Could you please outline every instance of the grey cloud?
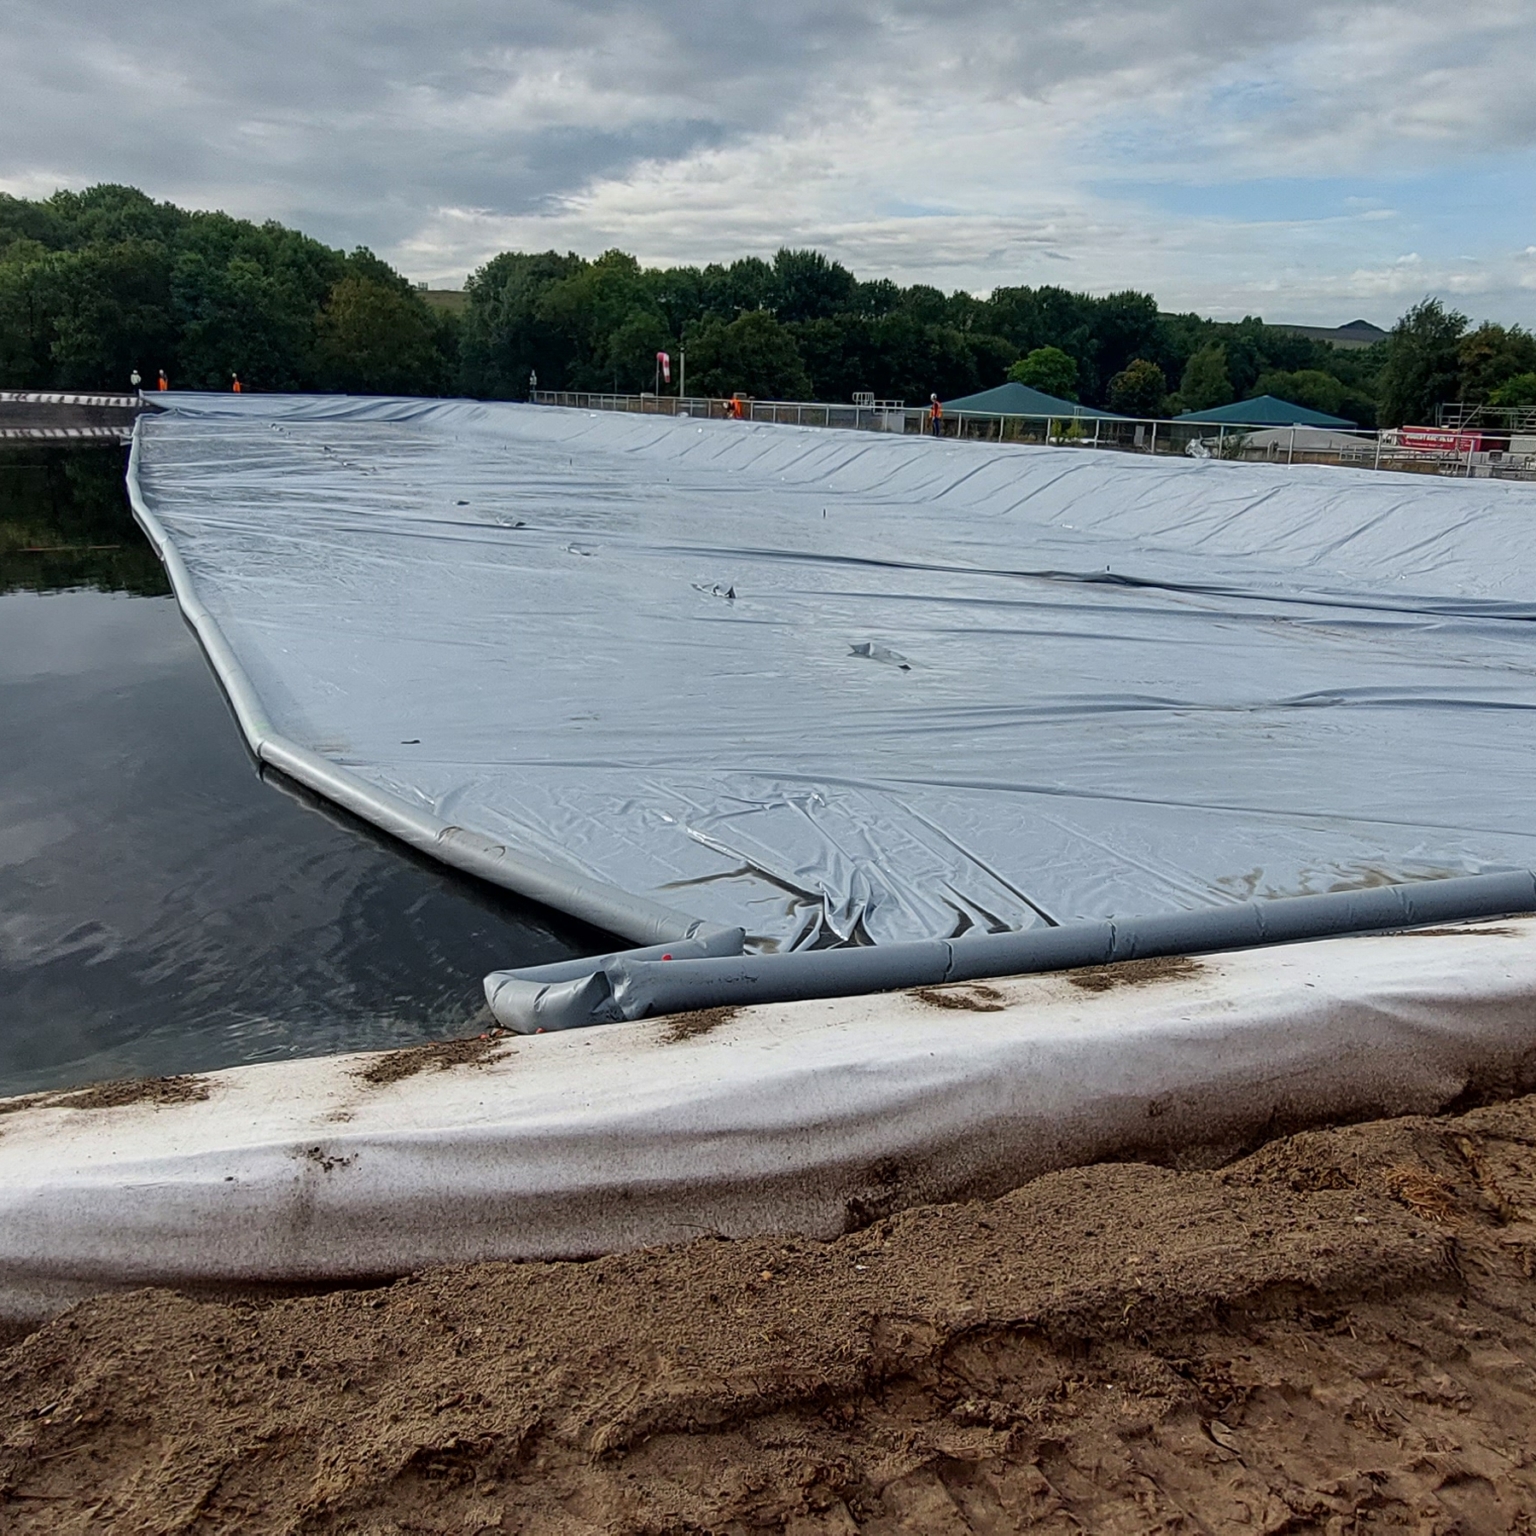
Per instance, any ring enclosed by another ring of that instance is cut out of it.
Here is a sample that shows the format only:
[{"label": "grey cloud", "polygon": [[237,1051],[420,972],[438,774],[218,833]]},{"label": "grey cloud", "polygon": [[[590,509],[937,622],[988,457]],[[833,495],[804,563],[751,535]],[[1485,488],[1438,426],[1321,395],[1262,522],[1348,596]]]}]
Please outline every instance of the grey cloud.
[{"label": "grey cloud", "polygon": [[1320,0],[1172,0],[1153,8],[1134,0],[976,0],[959,12],[923,0],[785,1],[766,7],[707,0],[549,0],[541,4],[417,3],[149,0],[129,8],[102,0],[11,0],[0,42],[0,77],[8,107],[0,180],[49,171],[76,181],[129,180],[160,196],[296,221],[335,243],[399,244],[442,207],[522,216],[638,165],[822,121],[858,123],[860,103],[876,92],[906,103],[917,118],[936,100],[959,105],[1098,90],[1103,114],[1123,126],[1121,156],[1158,158],[1140,143],[1149,112],[1171,154],[1161,173],[1249,171],[1266,122],[1232,121],[1214,104],[1227,77],[1271,69],[1291,96],[1270,108],[1268,121],[1303,142],[1361,143],[1385,121],[1406,136],[1438,102],[1445,112],[1441,140],[1455,149],[1460,121],[1492,143],[1529,142],[1536,133],[1536,100],[1522,75],[1488,59],[1492,43],[1536,22],[1533,0],[1503,0],[1468,15],[1420,0],[1346,13],[1356,26],[1428,26],[1445,46],[1425,49],[1410,78],[1366,58],[1349,92],[1307,75],[1306,50],[1339,33],[1341,10]]},{"label": "grey cloud", "polygon": [[[0,158],[0,178],[45,169],[79,180],[124,179],[181,198],[223,197],[250,212],[257,203],[280,216],[311,208],[330,238],[390,241],[432,206],[458,203],[512,214],[645,158],[674,156],[779,121],[817,80],[816,57],[855,47],[866,26],[859,13],[792,1],[772,8],[623,3],[495,7],[478,4],[353,6],[201,5],[160,0],[130,9],[92,2],[62,9],[25,0],[0,39],[0,79],[6,83],[8,130]],[[588,122],[505,122],[497,98],[529,73],[559,69],[551,89],[593,98]]]}]

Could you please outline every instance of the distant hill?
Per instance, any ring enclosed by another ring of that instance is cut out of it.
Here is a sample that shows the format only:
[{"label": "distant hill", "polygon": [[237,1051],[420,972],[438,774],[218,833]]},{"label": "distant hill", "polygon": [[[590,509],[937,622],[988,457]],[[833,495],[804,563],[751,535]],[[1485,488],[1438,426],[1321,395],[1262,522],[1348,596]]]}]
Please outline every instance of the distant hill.
[{"label": "distant hill", "polygon": [[1358,319],[1333,328],[1272,323],[1272,329],[1294,336],[1320,342],[1343,349],[1357,349],[1367,347],[1385,339],[1389,332],[1365,320]]},{"label": "distant hill", "polygon": [[417,291],[418,295],[431,309],[451,314],[460,314],[466,309],[468,302],[468,295],[464,290],[430,289],[418,286]]}]

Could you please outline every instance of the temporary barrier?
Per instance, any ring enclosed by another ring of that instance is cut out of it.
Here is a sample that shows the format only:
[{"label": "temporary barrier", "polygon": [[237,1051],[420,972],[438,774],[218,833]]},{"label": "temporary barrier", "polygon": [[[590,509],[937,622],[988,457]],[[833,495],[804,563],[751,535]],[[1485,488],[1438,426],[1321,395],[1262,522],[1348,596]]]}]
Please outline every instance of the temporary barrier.
[{"label": "temporary barrier", "polygon": [[730,1005],[852,995],[900,987],[936,985],[1214,951],[1241,945],[1266,945],[1327,936],[1421,927],[1434,923],[1536,910],[1536,875],[1524,871],[1201,909],[1118,924],[1112,921],[1032,928],[1023,932],[783,954],[722,956],[697,941],[495,973],[486,978],[487,1000],[499,1022],[523,1032],[576,1027]]},{"label": "temporary barrier", "polygon": [[129,489],[259,756],[429,853],[575,913],[657,953],[489,979],[499,1016],[525,1030],[714,1002],[877,989],[968,974],[1314,935],[1529,908],[1536,851],[1528,785],[1536,732],[1536,497],[1524,486],[1168,459],[464,402],[167,395],[137,429]]},{"label": "temporary barrier", "polygon": [[437,1055],[424,1051],[251,1066],[196,1079],[0,1106],[0,1316],[33,1320],[105,1287],[360,1283],[447,1261],[584,1256],[694,1238],[794,1231],[825,1238],[910,1204],[997,1194],[1049,1169],[1106,1159],[1222,1158],[1275,1134],[1329,1121],[1422,1112],[1536,1086],[1536,921],[1519,920],[1472,929],[1370,937],[858,998],[804,1002],[494,1042]]}]

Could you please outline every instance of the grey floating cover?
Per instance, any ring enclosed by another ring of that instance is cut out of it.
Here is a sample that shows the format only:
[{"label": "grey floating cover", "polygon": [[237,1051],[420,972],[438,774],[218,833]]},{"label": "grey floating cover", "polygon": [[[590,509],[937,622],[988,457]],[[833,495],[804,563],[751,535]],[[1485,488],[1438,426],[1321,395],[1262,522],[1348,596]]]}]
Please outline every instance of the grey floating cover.
[{"label": "grey floating cover", "polygon": [[737,927],[756,952],[948,939],[1536,866],[1531,788],[1536,736],[1536,493],[1529,486],[1316,467],[1275,467],[463,402],[171,395],[166,412],[140,419],[131,478],[135,499],[258,751],[374,821],[454,861],[653,945],[694,936],[692,955],[728,953]]}]

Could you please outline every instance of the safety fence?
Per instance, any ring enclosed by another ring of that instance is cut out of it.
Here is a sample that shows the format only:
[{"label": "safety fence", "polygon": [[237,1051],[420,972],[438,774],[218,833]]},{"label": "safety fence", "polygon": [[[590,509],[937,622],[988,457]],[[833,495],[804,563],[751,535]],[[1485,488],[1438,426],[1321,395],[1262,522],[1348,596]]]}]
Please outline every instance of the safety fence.
[{"label": "safety fence", "polygon": [[63,441],[128,442],[132,435],[132,426],[116,426],[0,425],[0,442]]},{"label": "safety fence", "polygon": [[28,405],[91,408],[105,408],[137,411],[142,408],[142,397],[137,394],[119,394],[43,391],[7,390],[0,389],[0,405]]},{"label": "safety fence", "polygon": [[708,419],[732,419],[740,408],[740,419],[817,427],[902,433],[922,431],[926,412],[905,407],[901,401],[846,404],[669,396],[644,393],[640,395],[538,390],[531,396],[535,403],[579,408]]},{"label": "safety fence", "polygon": [[1536,404],[1517,406],[1495,406],[1484,403],[1446,402],[1436,407],[1436,427],[1460,431],[1476,431],[1513,436],[1536,436]]},{"label": "safety fence", "polygon": [[1096,415],[994,415],[948,411],[935,422],[927,409],[892,400],[850,404],[569,391],[535,390],[533,403],[572,408],[706,419],[734,419],[815,427],[1106,450],[1150,455],[1293,464],[1321,464],[1464,477],[1536,480],[1536,437],[1430,428],[1375,430],[1305,426],[1253,427],[1231,423]]},{"label": "safety fence", "polygon": [[144,407],[139,396],[72,392],[0,390],[0,441],[124,441],[131,435],[134,419]]}]

